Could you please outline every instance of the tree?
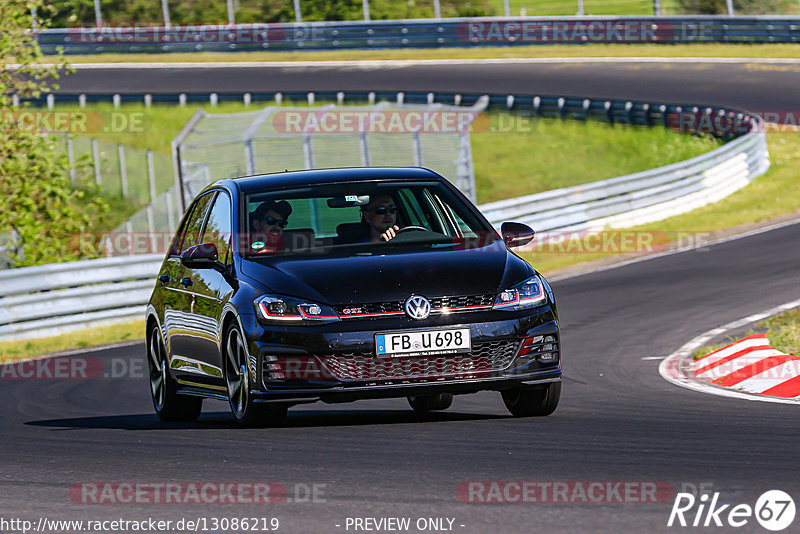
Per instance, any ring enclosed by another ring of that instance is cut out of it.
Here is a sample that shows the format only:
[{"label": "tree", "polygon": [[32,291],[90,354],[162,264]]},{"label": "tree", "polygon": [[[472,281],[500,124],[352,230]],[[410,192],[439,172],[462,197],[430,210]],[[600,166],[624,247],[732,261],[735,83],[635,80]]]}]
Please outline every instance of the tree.
[{"label": "tree", "polygon": [[13,105],[12,94],[22,98],[39,96],[66,67],[62,57],[53,65],[42,65],[42,55],[31,29],[34,24],[31,10],[43,8],[39,0],[1,0],[0,5],[0,109],[0,197],[3,204],[0,214],[0,234],[16,229],[22,238],[24,249],[24,260],[18,260],[18,266],[77,259],[93,255],[91,251],[81,251],[78,245],[80,234],[93,229],[108,208],[106,203],[93,191],[73,187],[68,177],[68,163],[66,156],[55,151],[52,140],[23,124],[19,117],[20,108]]}]

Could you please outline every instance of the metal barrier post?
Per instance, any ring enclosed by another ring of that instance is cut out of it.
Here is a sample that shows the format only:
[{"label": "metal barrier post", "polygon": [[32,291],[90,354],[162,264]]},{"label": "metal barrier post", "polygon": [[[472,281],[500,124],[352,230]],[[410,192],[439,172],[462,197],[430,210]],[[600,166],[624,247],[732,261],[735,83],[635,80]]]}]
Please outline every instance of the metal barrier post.
[{"label": "metal barrier post", "polygon": [[74,184],[76,177],[75,164],[74,149],[72,137],[72,133],[67,133],[66,140],[67,151],[69,167],[69,171],[70,181]]},{"label": "metal barrier post", "polygon": [[92,139],[92,148],[94,168],[95,177],[95,181],[98,185],[101,184],[102,178],[101,179],[100,160],[98,143],[97,139]]},{"label": "metal barrier post", "polygon": [[118,158],[120,174],[122,194],[124,198],[128,198],[128,189],[127,172],[125,160],[125,152],[124,145],[118,143]]},{"label": "metal barrier post", "polygon": [[299,0],[293,0],[293,3],[295,15],[295,21],[298,23],[302,23],[302,18]]},{"label": "metal barrier post", "polygon": [[413,133],[412,138],[412,149],[414,160],[414,166],[422,166],[422,152],[420,138],[418,131]]},{"label": "metal barrier post", "polygon": [[162,11],[164,23],[164,28],[169,28],[171,23],[170,22],[170,17],[169,13],[168,0],[163,0],[161,1],[162,7]]},{"label": "metal barrier post", "polygon": [[149,200],[150,204],[154,203],[156,199],[156,185],[155,180],[154,157],[152,150],[147,150],[146,154],[147,162],[147,166],[149,186]]}]

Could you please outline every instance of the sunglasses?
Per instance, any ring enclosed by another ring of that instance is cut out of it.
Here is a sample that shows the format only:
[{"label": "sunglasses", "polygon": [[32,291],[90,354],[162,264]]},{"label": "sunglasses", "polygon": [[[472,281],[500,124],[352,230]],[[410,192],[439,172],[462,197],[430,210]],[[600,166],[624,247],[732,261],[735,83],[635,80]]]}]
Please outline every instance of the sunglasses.
[{"label": "sunglasses", "polygon": [[285,219],[278,219],[268,216],[264,218],[264,220],[267,224],[273,226],[277,225],[281,227],[281,228],[285,228],[288,224],[288,221]]},{"label": "sunglasses", "polygon": [[373,212],[378,215],[384,215],[387,211],[391,214],[395,214],[397,211],[397,205],[391,205],[389,206],[380,206],[367,210]]}]

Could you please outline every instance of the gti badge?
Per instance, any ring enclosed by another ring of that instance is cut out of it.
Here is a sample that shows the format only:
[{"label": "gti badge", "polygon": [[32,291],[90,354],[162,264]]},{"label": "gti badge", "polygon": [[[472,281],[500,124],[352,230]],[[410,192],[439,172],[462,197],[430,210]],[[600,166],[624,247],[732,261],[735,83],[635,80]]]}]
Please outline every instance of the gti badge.
[{"label": "gti badge", "polygon": [[430,314],[431,308],[430,303],[424,296],[412,295],[405,302],[405,311],[408,316],[413,319],[420,320],[426,319]]}]

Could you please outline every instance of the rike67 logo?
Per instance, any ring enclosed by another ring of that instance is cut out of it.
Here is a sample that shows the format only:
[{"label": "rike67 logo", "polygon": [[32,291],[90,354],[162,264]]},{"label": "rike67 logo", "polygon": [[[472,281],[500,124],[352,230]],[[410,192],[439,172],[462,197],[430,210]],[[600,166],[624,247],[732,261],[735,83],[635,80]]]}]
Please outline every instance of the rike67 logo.
[{"label": "rike67 logo", "polygon": [[796,514],[795,504],[791,496],[780,490],[771,490],[762,494],[757,500],[754,507],[747,504],[721,504],[720,499],[720,492],[715,492],[711,497],[705,492],[697,498],[691,493],[677,493],[668,521],[666,526],[697,527],[729,527],[738,528],[747,525],[754,519],[764,528],[771,531],[782,531],[792,524]]}]

